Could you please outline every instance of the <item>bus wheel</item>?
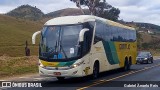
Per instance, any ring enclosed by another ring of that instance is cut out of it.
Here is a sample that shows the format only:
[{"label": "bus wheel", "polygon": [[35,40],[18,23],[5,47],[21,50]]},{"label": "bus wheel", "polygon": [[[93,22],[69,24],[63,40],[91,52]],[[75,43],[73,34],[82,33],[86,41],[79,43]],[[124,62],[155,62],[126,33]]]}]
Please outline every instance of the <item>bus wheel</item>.
[{"label": "bus wheel", "polygon": [[58,81],[63,81],[65,78],[66,77],[57,77]]},{"label": "bus wheel", "polygon": [[131,68],[132,62],[132,58],[130,56],[128,64],[128,70],[132,69]]},{"label": "bus wheel", "polygon": [[128,66],[128,70],[132,69],[131,68],[131,63],[129,62]]},{"label": "bus wheel", "polygon": [[124,66],[123,70],[124,68],[124,72],[125,71],[129,70],[131,65],[129,64],[128,60],[125,60]]},{"label": "bus wheel", "polygon": [[96,61],[93,68],[93,76],[92,74],[93,79],[96,79],[98,77],[99,73],[99,65],[98,61]]}]

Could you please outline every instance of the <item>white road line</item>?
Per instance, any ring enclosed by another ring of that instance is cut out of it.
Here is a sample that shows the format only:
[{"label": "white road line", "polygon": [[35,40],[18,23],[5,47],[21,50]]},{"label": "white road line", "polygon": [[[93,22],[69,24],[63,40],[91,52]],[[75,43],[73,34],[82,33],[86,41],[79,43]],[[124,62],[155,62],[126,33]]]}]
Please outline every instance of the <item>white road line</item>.
[{"label": "white road line", "polygon": [[45,78],[34,78],[32,79],[39,80],[43,80]]},{"label": "white road line", "polygon": [[0,90],[6,90],[10,88],[13,88],[11,87],[0,87]]},{"label": "white road line", "polygon": [[29,77],[18,77],[21,78],[31,78]]}]

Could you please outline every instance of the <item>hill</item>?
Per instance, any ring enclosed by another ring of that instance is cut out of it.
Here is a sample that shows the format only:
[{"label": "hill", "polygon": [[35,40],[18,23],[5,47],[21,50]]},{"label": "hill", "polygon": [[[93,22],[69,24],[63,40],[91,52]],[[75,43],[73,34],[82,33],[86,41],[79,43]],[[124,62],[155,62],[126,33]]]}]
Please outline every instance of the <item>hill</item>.
[{"label": "hill", "polygon": [[[11,16],[17,18],[29,20],[35,20],[33,21],[41,20],[45,20],[46,22],[46,18],[48,21],[48,19],[57,17],[61,16],[76,15],[82,15],[82,11],[81,13],[80,9],[76,8],[68,8],[60,10],[59,10],[45,14],[39,9],[35,7],[33,7],[29,5],[23,5],[21,6],[20,6],[14,9],[7,13],[6,14],[6,15]],[[84,10],[85,14],[89,14],[89,10],[85,9]]]},{"label": "hill", "polygon": [[23,5],[21,6],[20,6],[11,11],[6,14],[7,15],[12,16],[17,18],[26,19],[37,21],[36,20],[42,19],[42,18],[44,15],[44,13],[39,9],[35,7],[33,7],[29,5]]},{"label": "hill", "polygon": [[136,26],[140,28],[141,31],[146,31],[144,32],[149,31],[150,32],[151,30],[151,34],[152,33],[159,36],[160,32],[160,26],[148,23],[136,23]]},{"label": "hill", "polygon": [[[67,8],[65,9],[59,10],[52,12],[51,12],[47,14],[44,15],[47,17],[56,17],[63,16],[76,15],[82,15],[82,11],[81,13],[80,9],[74,8]],[[88,15],[89,15],[89,10],[85,9],[84,10],[85,14]]]},{"label": "hill", "polygon": [[[4,15],[0,15],[0,37],[1,35],[0,42],[1,40],[0,45],[0,56],[6,54],[10,56],[24,56],[24,52],[25,42],[27,40],[31,46],[31,41],[32,34],[36,31],[40,30],[41,29],[43,24],[39,22],[27,21],[28,20],[16,19],[16,18]],[[30,53],[33,53],[37,55],[37,51],[39,50],[36,50],[36,54],[35,52],[34,47],[31,47],[31,48],[33,52]]]},{"label": "hill", "polygon": [[133,27],[138,28],[139,31],[142,31],[147,32],[148,30],[154,32],[152,33],[159,34],[160,32],[160,26],[153,24],[149,23],[145,23],[141,22],[143,23],[137,22],[132,22],[118,21],[121,23],[125,25]]}]

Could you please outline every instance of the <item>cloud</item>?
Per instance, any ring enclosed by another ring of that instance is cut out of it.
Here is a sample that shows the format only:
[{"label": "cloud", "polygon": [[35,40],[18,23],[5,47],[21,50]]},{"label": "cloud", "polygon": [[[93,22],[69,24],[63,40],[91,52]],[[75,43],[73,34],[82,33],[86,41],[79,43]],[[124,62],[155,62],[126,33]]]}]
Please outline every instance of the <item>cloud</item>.
[{"label": "cloud", "polygon": [[11,6],[0,6],[0,15],[2,13],[3,14],[10,11],[15,8],[17,7]]},{"label": "cloud", "polygon": [[160,13],[160,0],[106,0],[108,3],[115,7],[120,9],[121,13],[120,14],[120,19],[122,19],[126,21],[131,21],[140,22],[151,23],[155,24],[160,25],[160,17],[159,19]]},{"label": "cloud", "polygon": [[[46,13],[62,9],[67,8],[75,8],[76,6],[74,3],[68,0],[0,0],[0,13],[5,13],[17,7],[21,5],[28,4],[34,6],[35,6],[40,9],[45,13]],[[6,7],[9,7],[7,6],[12,7],[10,10],[7,9],[10,9]]]},{"label": "cloud", "polygon": [[[120,6],[124,6],[137,5],[139,2],[136,0],[107,0],[105,1],[112,5],[119,7]],[[140,1],[142,0],[138,0]]]},{"label": "cloud", "polygon": [[[120,18],[118,19],[122,19],[126,21],[131,21],[140,22],[151,23],[155,24],[160,25],[160,17],[159,19],[160,13],[160,0],[106,0],[106,2],[107,2],[113,6],[120,9],[121,13],[120,14]],[[45,13],[47,13],[62,9],[67,8],[76,8],[76,5],[72,2],[69,0],[0,0],[0,13],[4,13],[8,12],[13,9],[19,6],[24,4],[28,4],[34,6],[35,6],[40,9]]]},{"label": "cloud", "polygon": [[[62,9],[67,8],[76,8],[76,5],[72,2],[71,2],[68,0],[58,0],[60,1],[56,0],[53,2],[51,2],[47,4],[40,3],[39,5],[39,3],[33,4],[31,5],[34,5],[41,9],[44,13],[48,13],[51,12]],[[55,2],[56,1],[58,2]]]}]

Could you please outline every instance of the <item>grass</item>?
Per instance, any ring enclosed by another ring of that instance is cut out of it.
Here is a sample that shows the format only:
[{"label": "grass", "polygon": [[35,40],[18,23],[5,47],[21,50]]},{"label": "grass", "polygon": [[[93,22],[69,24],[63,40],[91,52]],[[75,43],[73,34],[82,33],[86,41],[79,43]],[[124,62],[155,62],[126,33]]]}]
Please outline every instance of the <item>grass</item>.
[{"label": "grass", "polygon": [[[1,46],[0,49],[0,56],[7,55],[12,57],[25,56],[25,46]],[[38,46],[29,46],[31,53],[31,55],[38,55]]]},{"label": "grass", "polygon": [[[36,55],[38,54],[37,52],[37,48],[38,47],[32,46],[31,41],[32,35],[34,32],[42,29],[43,23],[41,22],[28,21],[26,20],[18,19],[4,15],[0,15],[0,56],[6,54],[10,56],[24,56],[24,52],[25,42],[27,39],[30,49],[31,47],[31,51],[32,55]],[[38,45],[39,44],[35,45],[38,46]],[[35,47],[35,49],[33,48]]]},{"label": "grass", "polygon": [[[25,41],[27,40],[29,44],[29,47],[31,51],[31,55],[38,55],[38,45],[33,46],[32,44],[31,46],[31,40],[32,34],[36,31],[40,30],[41,27],[42,29],[42,23],[40,23],[28,21],[23,20],[14,18],[8,16],[0,15],[0,42],[1,40],[0,45],[0,76],[3,77],[10,76],[19,75],[27,73],[34,73],[38,71],[38,65],[37,67],[38,58],[36,57],[18,57],[20,56],[24,56],[25,54]],[[7,56],[3,56],[3,55],[7,55]],[[9,56],[13,56],[11,57],[7,57]]]},{"label": "grass", "polygon": [[155,49],[157,50],[149,50],[153,55],[154,56],[160,56],[160,49]]},{"label": "grass", "polygon": [[38,67],[37,65],[38,61],[38,57],[34,56],[28,57],[13,57],[15,58],[6,56],[1,56],[0,59],[0,76],[3,77],[12,76],[24,74],[29,73],[34,73],[38,72]]}]

